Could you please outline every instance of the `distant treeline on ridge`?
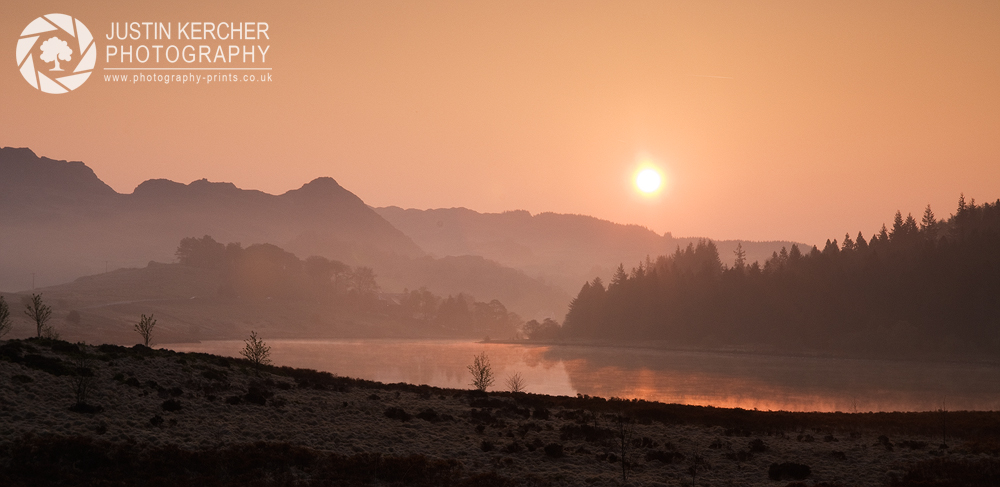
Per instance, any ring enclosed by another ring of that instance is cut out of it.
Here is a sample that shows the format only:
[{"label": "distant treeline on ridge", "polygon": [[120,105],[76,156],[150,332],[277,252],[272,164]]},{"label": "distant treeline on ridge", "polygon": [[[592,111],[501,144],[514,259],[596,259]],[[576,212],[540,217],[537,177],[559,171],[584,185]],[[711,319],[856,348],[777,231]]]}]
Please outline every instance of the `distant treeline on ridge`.
[{"label": "distant treeline on ridge", "polygon": [[431,327],[472,337],[489,336],[505,340],[516,335],[522,323],[518,315],[508,311],[500,301],[480,302],[463,293],[443,298],[423,288],[396,294],[381,293],[373,269],[364,266],[352,267],[344,263],[319,256],[312,256],[303,260],[273,244],[255,244],[244,248],[238,243],[223,244],[206,235],[201,238],[182,238],[176,252],[180,265],[219,270],[221,279],[218,296],[230,299],[279,299],[285,301],[310,300],[330,305],[335,311],[366,314],[421,328]]},{"label": "distant treeline on ridge", "polygon": [[982,205],[967,204],[962,196],[956,213],[945,221],[936,219],[929,205],[920,223],[897,212],[892,228],[884,227],[868,241],[860,232],[855,239],[846,234],[842,242],[828,240],[823,248],[804,251],[795,246],[775,254],[762,265],[748,262],[738,247],[732,266],[724,265],[713,242],[707,240],[643,263],[628,272],[621,266],[606,287],[599,278],[585,284],[572,302],[560,334],[567,338],[620,341],[659,340],[680,346],[828,352],[870,356],[919,357],[951,357],[968,354],[985,355],[1000,351],[1000,200]]}]

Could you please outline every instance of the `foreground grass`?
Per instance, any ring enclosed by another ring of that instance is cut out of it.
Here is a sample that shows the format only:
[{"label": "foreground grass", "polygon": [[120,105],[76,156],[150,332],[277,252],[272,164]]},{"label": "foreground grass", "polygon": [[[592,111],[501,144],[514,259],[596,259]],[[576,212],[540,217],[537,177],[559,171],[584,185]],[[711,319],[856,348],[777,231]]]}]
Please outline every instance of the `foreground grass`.
[{"label": "foreground grass", "polygon": [[[225,370],[262,377],[245,391],[199,391],[200,395],[231,394],[226,402],[272,404],[269,390],[281,387],[322,391],[370,390],[372,395],[404,392],[426,397],[453,397],[470,407],[478,432],[502,415],[538,418],[556,410],[567,423],[561,430],[564,437],[585,437],[588,444],[614,443],[609,429],[596,426],[596,418],[620,415],[634,419],[638,424],[695,425],[721,428],[725,437],[740,438],[759,436],[840,437],[863,435],[879,436],[880,449],[894,447],[887,438],[910,435],[939,438],[941,442],[902,442],[895,446],[933,453],[932,457],[910,463],[886,481],[887,486],[1000,485],[1000,412],[848,413],[769,412],[656,403],[646,401],[497,392],[488,394],[407,384],[386,384],[304,369],[268,366],[256,370],[246,360],[202,354],[109,345],[90,347],[55,340],[9,340],[0,345],[0,360],[57,377],[86,379],[100,363],[168,359],[177,364],[195,365],[206,379]],[[118,442],[103,440],[98,436],[27,434],[0,443],[0,485],[537,485],[547,485],[551,480],[531,475],[510,477],[496,471],[474,471],[455,458],[385,452],[333,453],[287,441],[242,442],[205,449],[190,449],[132,441]],[[82,402],[66,404],[85,417],[101,417],[101,405]],[[394,421],[407,421],[410,413],[389,407],[384,415]],[[0,378],[2,381],[24,381],[24,374]],[[647,452],[647,460],[663,458],[664,454]],[[169,397],[164,387],[150,387]],[[494,445],[484,438],[482,450]],[[946,455],[959,449],[962,457]],[[123,375],[112,380],[128,383]],[[774,485],[789,485],[785,479]],[[695,474],[690,483],[698,484]]]}]

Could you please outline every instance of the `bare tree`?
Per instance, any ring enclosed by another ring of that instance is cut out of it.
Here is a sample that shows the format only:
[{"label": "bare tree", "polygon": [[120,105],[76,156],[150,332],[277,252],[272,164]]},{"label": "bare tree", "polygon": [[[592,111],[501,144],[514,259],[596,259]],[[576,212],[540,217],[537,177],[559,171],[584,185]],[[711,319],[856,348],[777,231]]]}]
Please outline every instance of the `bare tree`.
[{"label": "bare tree", "polygon": [[88,395],[94,385],[95,379],[90,360],[84,355],[77,359],[76,368],[76,375],[73,381],[74,391],[77,406],[85,406]]},{"label": "bare tree", "polygon": [[261,367],[271,363],[270,357],[270,347],[266,345],[264,341],[260,339],[254,331],[251,331],[250,339],[245,340],[245,348],[239,352],[241,355],[251,362],[258,374]]},{"label": "bare tree", "polygon": [[8,305],[2,296],[0,296],[0,340],[5,335],[10,332],[12,327],[12,323],[10,320],[10,311]]},{"label": "bare tree", "polygon": [[35,322],[36,326],[37,337],[41,338],[45,334],[46,338],[58,338],[58,334],[46,324],[51,317],[52,311],[50,307],[44,304],[40,294],[32,294],[30,299],[26,302],[26,308],[24,312],[31,320]]},{"label": "bare tree", "polygon": [[525,388],[525,384],[523,378],[519,372],[515,372],[515,373],[507,377],[506,383],[508,390],[512,393],[516,393],[523,392]]},{"label": "bare tree", "polygon": [[55,62],[55,66],[50,71],[63,71],[59,64],[59,60],[67,61],[71,61],[73,52],[66,41],[61,40],[57,37],[52,37],[42,43],[40,47],[42,52],[40,59],[45,62]]},{"label": "bare tree", "polygon": [[148,348],[151,341],[152,333],[156,322],[152,314],[148,317],[144,314],[142,314],[139,323],[135,324],[134,328],[136,332],[140,334],[144,341],[144,345]]},{"label": "bare tree", "polygon": [[622,473],[622,480],[627,483],[635,462],[634,448],[633,441],[635,425],[635,419],[623,411],[625,410],[619,410],[615,418],[617,439],[619,444]]},{"label": "bare tree", "polygon": [[472,365],[467,366],[474,379],[471,384],[476,390],[485,392],[487,388],[494,385],[495,377],[489,360],[484,352],[474,357],[474,361]]}]

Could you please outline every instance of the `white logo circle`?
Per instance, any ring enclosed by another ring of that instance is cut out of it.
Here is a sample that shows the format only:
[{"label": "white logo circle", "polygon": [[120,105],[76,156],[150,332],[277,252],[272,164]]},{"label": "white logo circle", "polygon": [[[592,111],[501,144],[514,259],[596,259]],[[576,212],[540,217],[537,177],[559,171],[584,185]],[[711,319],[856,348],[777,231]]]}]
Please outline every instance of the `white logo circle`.
[{"label": "white logo circle", "polygon": [[[17,44],[16,52],[17,64],[22,75],[31,86],[46,93],[59,94],[71,91],[82,85],[91,75],[96,63],[96,45],[90,32],[83,23],[68,15],[55,13],[34,19],[22,32]],[[77,64],[71,68],[69,63],[75,60]],[[52,63],[52,67],[46,67],[47,63]]]}]

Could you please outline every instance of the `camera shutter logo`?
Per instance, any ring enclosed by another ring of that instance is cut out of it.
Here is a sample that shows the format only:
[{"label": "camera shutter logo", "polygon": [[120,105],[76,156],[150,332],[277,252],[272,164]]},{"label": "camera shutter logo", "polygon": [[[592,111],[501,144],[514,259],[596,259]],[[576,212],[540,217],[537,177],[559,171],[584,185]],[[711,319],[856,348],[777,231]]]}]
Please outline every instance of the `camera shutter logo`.
[{"label": "camera shutter logo", "polygon": [[83,84],[91,75],[96,63],[96,47],[91,33],[83,23],[68,15],[55,13],[34,19],[23,31],[17,43],[16,54],[18,67],[22,75],[31,86],[45,93],[58,94],[74,90]]}]

